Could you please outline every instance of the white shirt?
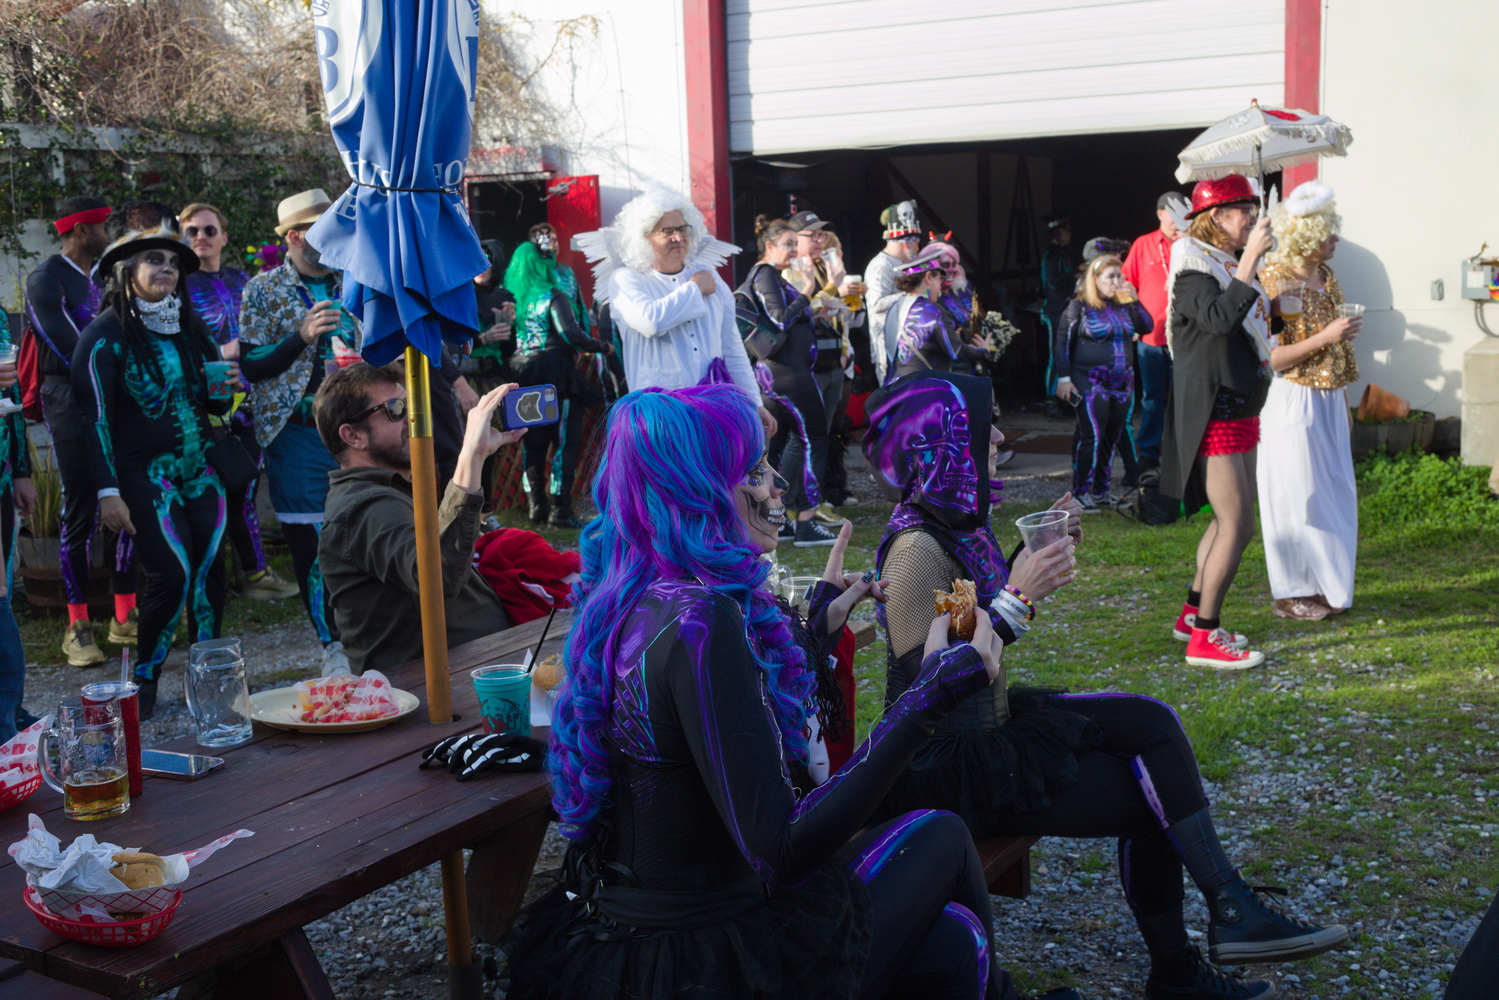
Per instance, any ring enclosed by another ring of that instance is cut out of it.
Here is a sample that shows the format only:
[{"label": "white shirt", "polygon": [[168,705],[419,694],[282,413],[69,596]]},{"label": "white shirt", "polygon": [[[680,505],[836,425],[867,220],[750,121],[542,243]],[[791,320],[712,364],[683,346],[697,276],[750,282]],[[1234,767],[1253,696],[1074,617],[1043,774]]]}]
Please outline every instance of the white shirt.
[{"label": "white shirt", "polygon": [[713,294],[705,297],[690,277],[698,268],[686,267],[676,274],[664,274],[653,270],[645,274],[624,267],[612,274],[611,313],[620,330],[626,381],[631,390],[653,387],[673,389],[700,384],[714,358],[723,357],[733,382],[759,407],[760,392],[736,324],[732,292],[715,272]]}]

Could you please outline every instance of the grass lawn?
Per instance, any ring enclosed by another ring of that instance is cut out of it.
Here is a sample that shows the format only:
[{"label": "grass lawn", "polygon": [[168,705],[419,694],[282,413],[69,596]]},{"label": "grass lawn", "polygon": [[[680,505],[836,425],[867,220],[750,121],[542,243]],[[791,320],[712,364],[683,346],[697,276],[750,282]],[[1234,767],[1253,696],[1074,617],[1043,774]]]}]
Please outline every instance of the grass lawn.
[{"label": "grass lawn", "polygon": [[[1268,655],[1264,667],[1238,673],[1186,667],[1183,646],[1169,632],[1184,596],[1206,516],[1150,529],[1109,512],[1085,517],[1077,582],[1045,601],[1028,636],[1005,654],[1009,681],[1063,686],[1076,691],[1119,690],[1157,697],[1177,707],[1206,777],[1224,789],[1214,809],[1252,833],[1248,878],[1278,884],[1323,873],[1335,890],[1328,911],[1355,931],[1354,947],[1374,940],[1360,931],[1415,915],[1423,926],[1447,910],[1460,918],[1483,911],[1499,884],[1499,686],[1499,502],[1463,531],[1393,523],[1365,488],[1354,608],[1317,624],[1274,618],[1262,547],[1257,538],[1245,556],[1222,620]],[[882,708],[885,655],[883,642],[858,654],[858,720],[861,739]],[[890,507],[870,504],[850,511],[856,528],[847,566],[869,567]],[[1370,963],[1342,953],[1299,964],[1322,980],[1348,974],[1350,987],[1378,983]],[[1269,795],[1245,796],[1235,789],[1263,770],[1305,778],[1309,797],[1285,780]],[[818,573],[827,550],[783,547],[777,555],[796,575]],[[999,533],[1006,548],[1014,544],[1013,529]]]}]

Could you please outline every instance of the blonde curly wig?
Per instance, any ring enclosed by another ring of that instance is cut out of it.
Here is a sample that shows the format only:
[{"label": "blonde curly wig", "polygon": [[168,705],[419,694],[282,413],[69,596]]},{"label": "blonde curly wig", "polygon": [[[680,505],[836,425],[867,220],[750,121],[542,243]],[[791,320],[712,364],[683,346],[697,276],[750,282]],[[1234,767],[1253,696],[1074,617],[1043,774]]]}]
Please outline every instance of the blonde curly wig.
[{"label": "blonde curly wig", "polygon": [[1342,219],[1335,211],[1335,202],[1329,201],[1316,211],[1300,215],[1292,214],[1285,201],[1278,204],[1271,213],[1272,230],[1278,242],[1277,249],[1266,256],[1268,261],[1299,269],[1305,265],[1308,256],[1315,252],[1319,245],[1340,231]]}]

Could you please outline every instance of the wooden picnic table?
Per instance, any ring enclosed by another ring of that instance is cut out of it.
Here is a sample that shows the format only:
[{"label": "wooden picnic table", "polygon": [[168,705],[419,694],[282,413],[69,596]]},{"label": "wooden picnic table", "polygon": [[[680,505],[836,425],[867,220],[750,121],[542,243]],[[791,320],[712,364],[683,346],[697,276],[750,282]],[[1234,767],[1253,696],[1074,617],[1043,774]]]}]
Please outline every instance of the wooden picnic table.
[{"label": "wooden picnic table", "polygon": [[[539,639],[543,621],[536,621],[451,649],[452,704],[459,721],[437,726],[426,721],[424,666],[417,660],[387,672],[393,685],[417,695],[424,703],[416,712],[375,731],[343,735],[315,735],[256,726],[251,742],[223,751],[202,751],[191,736],[164,744],[163,748],[225,756],[225,766],[192,783],[148,777],[145,791],[122,816],[85,823],[63,818],[60,797],[44,786],[27,801],[0,816],[0,846],[23,839],[32,811],[66,844],[82,833],[164,855],[194,848],[241,828],[253,830],[194,869],[173,922],[157,937],[133,948],[111,949],[70,942],[44,929],[23,905],[24,872],[11,862],[0,866],[0,957],[18,962],[35,974],[117,1000],[143,999],[180,985],[192,997],[211,991],[216,1000],[331,1000],[334,995],[302,926],[464,848],[475,848],[469,867],[471,919],[476,936],[500,934],[520,903],[545,833],[549,792],[543,773],[490,775],[460,784],[443,769],[419,770],[422,751],[440,739],[479,729],[476,693],[467,670],[490,663],[515,661]],[[560,649],[571,615],[558,612],[543,654]]]}]

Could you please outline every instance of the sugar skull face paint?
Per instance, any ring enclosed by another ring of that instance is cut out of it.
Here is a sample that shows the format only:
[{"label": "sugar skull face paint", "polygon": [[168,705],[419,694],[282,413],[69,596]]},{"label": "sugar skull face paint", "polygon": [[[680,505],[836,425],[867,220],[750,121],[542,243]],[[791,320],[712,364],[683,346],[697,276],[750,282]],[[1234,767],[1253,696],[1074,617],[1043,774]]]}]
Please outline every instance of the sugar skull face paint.
[{"label": "sugar skull face paint", "polygon": [[787,523],[785,507],[781,500],[787,482],[762,457],[746,476],[743,482],[735,487],[736,505],[751,542],[763,553],[775,550],[781,527]]}]

